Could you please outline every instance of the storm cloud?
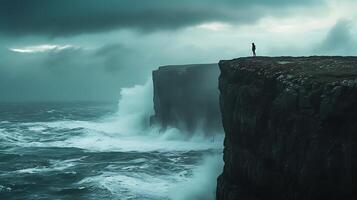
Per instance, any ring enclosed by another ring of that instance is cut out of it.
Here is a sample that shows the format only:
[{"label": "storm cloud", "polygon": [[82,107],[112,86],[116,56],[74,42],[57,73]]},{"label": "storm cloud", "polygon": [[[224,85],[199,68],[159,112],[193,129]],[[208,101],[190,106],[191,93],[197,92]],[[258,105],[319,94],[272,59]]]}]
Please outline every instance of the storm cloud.
[{"label": "storm cloud", "polygon": [[214,63],[222,59],[228,59],[251,55],[251,42],[256,42],[258,55],[271,56],[287,55],[292,56],[318,54],[333,54],[352,55],[357,52],[355,36],[357,32],[355,8],[357,3],[351,0],[303,0],[297,1],[275,0],[99,0],[1,0],[0,5],[0,102],[27,101],[117,101],[121,88],[145,83],[150,76],[153,69],[163,65]]},{"label": "storm cloud", "polygon": [[184,0],[177,1],[171,0],[103,0],[99,1],[95,0],[63,0],[59,1],[37,0],[26,1],[20,0],[3,0],[0,4],[0,33],[13,36],[32,35],[44,35],[52,37],[73,35],[77,34],[101,32],[117,29],[135,29],[141,31],[174,30],[180,28],[208,22],[217,21],[238,24],[251,23],[261,18],[266,15],[286,15],[285,11],[293,8],[302,7],[308,8],[314,5],[322,6],[322,0],[303,0],[297,1],[275,0]]},{"label": "storm cloud", "polygon": [[352,25],[350,21],[343,19],[341,19],[329,30],[325,38],[320,45],[318,51],[327,54],[339,54],[352,55],[357,53],[357,48],[356,50],[357,42],[357,41],[352,31],[351,32],[351,27]]},{"label": "storm cloud", "polygon": [[148,68],[142,68],[144,62],[136,61],[136,55],[127,47],[119,44],[117,45],[105,45],[99,48],[88,50],[76,47],[61,49],[50,49],[46,51],[24,52],[10,51],[7,49],[0,49],[1,58],[0,63],[0,102],[27,101],[116,101],[119,97],[119,92],[122,87],[128,87],[135,84],[139,84],[146,80],[150,69]]}]

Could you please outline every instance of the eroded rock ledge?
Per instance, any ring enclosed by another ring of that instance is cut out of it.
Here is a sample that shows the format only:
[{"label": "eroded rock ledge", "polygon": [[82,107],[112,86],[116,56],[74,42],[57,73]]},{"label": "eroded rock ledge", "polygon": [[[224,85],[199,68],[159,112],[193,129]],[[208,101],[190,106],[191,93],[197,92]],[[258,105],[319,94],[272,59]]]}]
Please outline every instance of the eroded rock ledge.
[{"label": "eroded rock ledge", "polygon": [[348,200],[357,199],[357,57],[258,57],[254,58],[241,58],[219,62],[221,73],[219,80],[220,98],[223,125],[225,132],[224,171],[218,179],[217,192],[217,200],[248,200],[252,199],[263,200],[267,199],[282,200],[310,200],[329,199]]}]

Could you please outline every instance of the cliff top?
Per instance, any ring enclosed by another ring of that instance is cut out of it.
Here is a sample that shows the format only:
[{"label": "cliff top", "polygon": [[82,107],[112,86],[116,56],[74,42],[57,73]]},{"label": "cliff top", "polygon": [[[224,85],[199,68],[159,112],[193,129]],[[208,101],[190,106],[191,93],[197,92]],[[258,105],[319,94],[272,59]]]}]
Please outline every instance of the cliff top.
[{"label": "cliff top", "polygon": [[177,65],[171,65],[161,66],[157,69],[153,71],[159,71],[157,70],[164,71],[184,71],[188,69],[195,69],[204,68],[208,67],[217,66],[217,63],[211,63],[207,64],[193,64]]},{"label": "cliff top", "polygon": [[252,71],[271,77],[275,77],[284,81],[295,82],[297,81],[301,83],[308,82],[332,83],[333,82],[342,82],[347,85],[353,84],[357,84],[357,57],[327,56],[313,56],[309,57],[247,57],[230,60],[224,60],[220,61],[220,65],[223,65],[232,69]]}]

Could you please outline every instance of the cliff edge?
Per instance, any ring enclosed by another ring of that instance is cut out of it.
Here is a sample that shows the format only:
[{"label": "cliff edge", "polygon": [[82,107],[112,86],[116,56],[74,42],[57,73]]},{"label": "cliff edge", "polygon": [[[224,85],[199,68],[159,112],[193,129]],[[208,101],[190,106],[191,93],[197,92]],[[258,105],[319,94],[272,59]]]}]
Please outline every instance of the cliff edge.
[{"label": "cliff edge", "polygon": [[264,200],[268,199],[281,200],[348,200],[357,199],[357,57],[315,57],[267,57],[243,58],[220,61],[219,65],[221,72],[219,80],[220,98],[220,105],[225,136],[224,149],[224,170],[218,179],[217,190],[217,200]]},{"label": "cliff edge", "polygon": [[191,134],[197,131],[202,131],[206,136],[218,133],[222,133],[221,117],[219,106],[219,98],[218,83],[219,69],[217,64],[196,64],[194,65],[175,65],[159,67],[159,69],[155,70],[152,75],[153,79],[154,93],[154,106],[155,114],[151,119],[151,123],[159,125],[164,130],[170,127],[176,128],[189,134]]}]

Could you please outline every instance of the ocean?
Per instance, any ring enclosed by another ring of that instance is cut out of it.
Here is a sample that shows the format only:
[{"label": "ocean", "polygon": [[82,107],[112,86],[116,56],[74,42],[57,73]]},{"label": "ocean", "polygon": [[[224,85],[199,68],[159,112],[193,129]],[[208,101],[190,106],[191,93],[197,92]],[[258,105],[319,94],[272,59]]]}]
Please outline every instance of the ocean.
[{"label": "ocean", "polygon": [[222,137],[210,138],[205,138],[201,132],[187,134],[173,128],[163,132],[157,128],[148,126],[148,119],[152,113],[151,86],[147,84],[121,90],[121,98],[118,103],[89,102],[45,103],[0,103],[0,200],[75,200],[79,199],[92,200],[102,199],[125,200],[143,199],[154,200],[207,200],[215,198],[216,178],[222,170]]}]

